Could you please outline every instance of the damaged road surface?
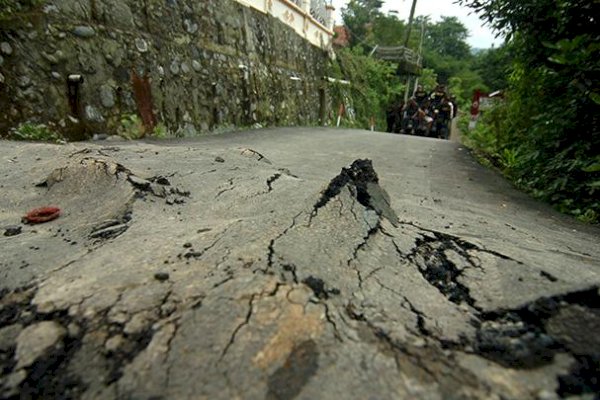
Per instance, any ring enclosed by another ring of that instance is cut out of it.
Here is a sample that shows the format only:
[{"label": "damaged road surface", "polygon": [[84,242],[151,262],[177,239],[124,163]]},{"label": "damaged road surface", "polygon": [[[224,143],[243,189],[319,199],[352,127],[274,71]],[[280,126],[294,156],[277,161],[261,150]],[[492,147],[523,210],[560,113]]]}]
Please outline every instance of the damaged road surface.
[{"label": "damaged road surface", "polygon": [[[272,129],[171,142],[80,143],[61,146],[3,141],[0,152],[0,398],[7,399],[517,399],[597,398],[600,391],[600,230],[577,223],[519,193],[494,172],[481,168],[458,143],[361,131],[317,129]],[[46,206],[61,207],[60,218],[38,225],[24,225],[20,219],[28,210]]]}]

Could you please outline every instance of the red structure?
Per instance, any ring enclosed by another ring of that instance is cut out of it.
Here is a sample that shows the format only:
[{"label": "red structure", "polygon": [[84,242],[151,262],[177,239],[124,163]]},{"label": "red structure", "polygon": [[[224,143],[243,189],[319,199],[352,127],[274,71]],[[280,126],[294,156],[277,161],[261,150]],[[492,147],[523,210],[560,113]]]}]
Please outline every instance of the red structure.
[{"label": "red structure", "polygon": [[345,47],[349,46],[350,42],[350,33],[348,29],[344,26],[335,26],[333,29],[335,35],[333,41],[333,45],[337,47]]}]

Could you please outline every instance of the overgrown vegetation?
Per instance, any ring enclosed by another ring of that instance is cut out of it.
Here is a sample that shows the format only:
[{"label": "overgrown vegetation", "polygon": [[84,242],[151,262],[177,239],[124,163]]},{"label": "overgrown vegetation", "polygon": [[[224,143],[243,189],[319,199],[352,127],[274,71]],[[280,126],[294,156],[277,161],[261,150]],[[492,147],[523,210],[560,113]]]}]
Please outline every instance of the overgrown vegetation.
[{"label": "overgrown vegetation", "polygon": [[508,0],[468,1],[461,2],[476,9],[497,29],[508,35],[509,41],[508,50],[512,55],[506,102],[484,116],[477,129],[468,133],[468,140],[472,145],[488,154],[519,187],[554,205],[561,211],[575,216],[585,222],[598,223],[600,216],[600,135],[599,131],[600,91],[597,80],[600,73],[600,36],[596,32],[594,18],[599,15],[600,3],[587,1],[553,0],[524,1]]},{"label": "overgrown vegetation", "polygon": [[350,85],[339,83],[332,83],[330,87],[332,102],[336,107],[340,104],[344,104],[345,110],[345,116],[342,121],[345,126],[360,127],[369,127],[370,119],[374,117],[376,126],[385,126],[385,111],[389,103],[395,101],[403,95],[404,86],[395,72],[395,68],[392,64],[379,61],[365,54],[362,47],[358,46],[351,49],[342,49],[337,54],[337,60],[331,65],[330,76],[342,80],[350,81]]},{"label": "overgrown vegetation", "polygon": [[141,120],[138,115],[134,114],[123,114],[120,119],[120,124],[117,129],[118,135],[126,139],[130,140],[139,139],[145,136],[145,129]]},{"label": "overgrown vegetation", "polygon": [[176,136],[170,135],[170,134],[165,124],[160,122],[156,125],[150,133],[146,133],[146,130],[140,117],[136,114],[123,114],[120,119],[120,123],[117,129],[118,135],[128,140],[133,140],[140,139],[144,137],[151,137],[161,139],[171,138]]},{"label": "overgrown vegetation", "polygon": [[60,142],[65,139],[58,133],[48,127],[48,126],[44,124],[22,123],[18,128],[11,130],[9,134],[9,138],[15,140],[45,141],[54,142]]}]

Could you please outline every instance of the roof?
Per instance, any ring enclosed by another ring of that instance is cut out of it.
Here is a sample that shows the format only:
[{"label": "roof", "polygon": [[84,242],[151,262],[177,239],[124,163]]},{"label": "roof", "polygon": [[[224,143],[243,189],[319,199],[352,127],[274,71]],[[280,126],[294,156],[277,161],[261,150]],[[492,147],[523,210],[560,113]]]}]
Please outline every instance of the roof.
[{"label": "roof", "polygon": [[345,47],[349,46],[350,40],[350,33],[347,27],[341,25],[339,26],[335,26],[333,29],[335,35],[333,41],[334,46],[341,47]]}]

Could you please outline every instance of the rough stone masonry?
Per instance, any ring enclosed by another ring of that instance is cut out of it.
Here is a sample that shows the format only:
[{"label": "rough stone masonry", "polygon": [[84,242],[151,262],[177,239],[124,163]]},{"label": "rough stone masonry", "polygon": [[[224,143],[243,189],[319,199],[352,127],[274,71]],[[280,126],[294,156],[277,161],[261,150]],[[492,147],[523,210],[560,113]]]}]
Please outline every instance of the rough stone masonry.
[{"label": "rough stone masonry", "polygon": [[[280,21],[231,0],[209,1],[177,0],[50,0],[28,3],[13,14],[0,16],[0,135],[24,122],[44,123],[74,139],[90,137],[95,133],[115,133],[124,117],[139,113],[146,124],[162,122],[173,132],[186,137],[218,128],[250,126],[258,123],[264,125],[311,125],[317,123],[322,110],[320,99],[327,57],[324,51],[311,45]],[[79,76],[81,80],[69,82],[69,75]]]}]

